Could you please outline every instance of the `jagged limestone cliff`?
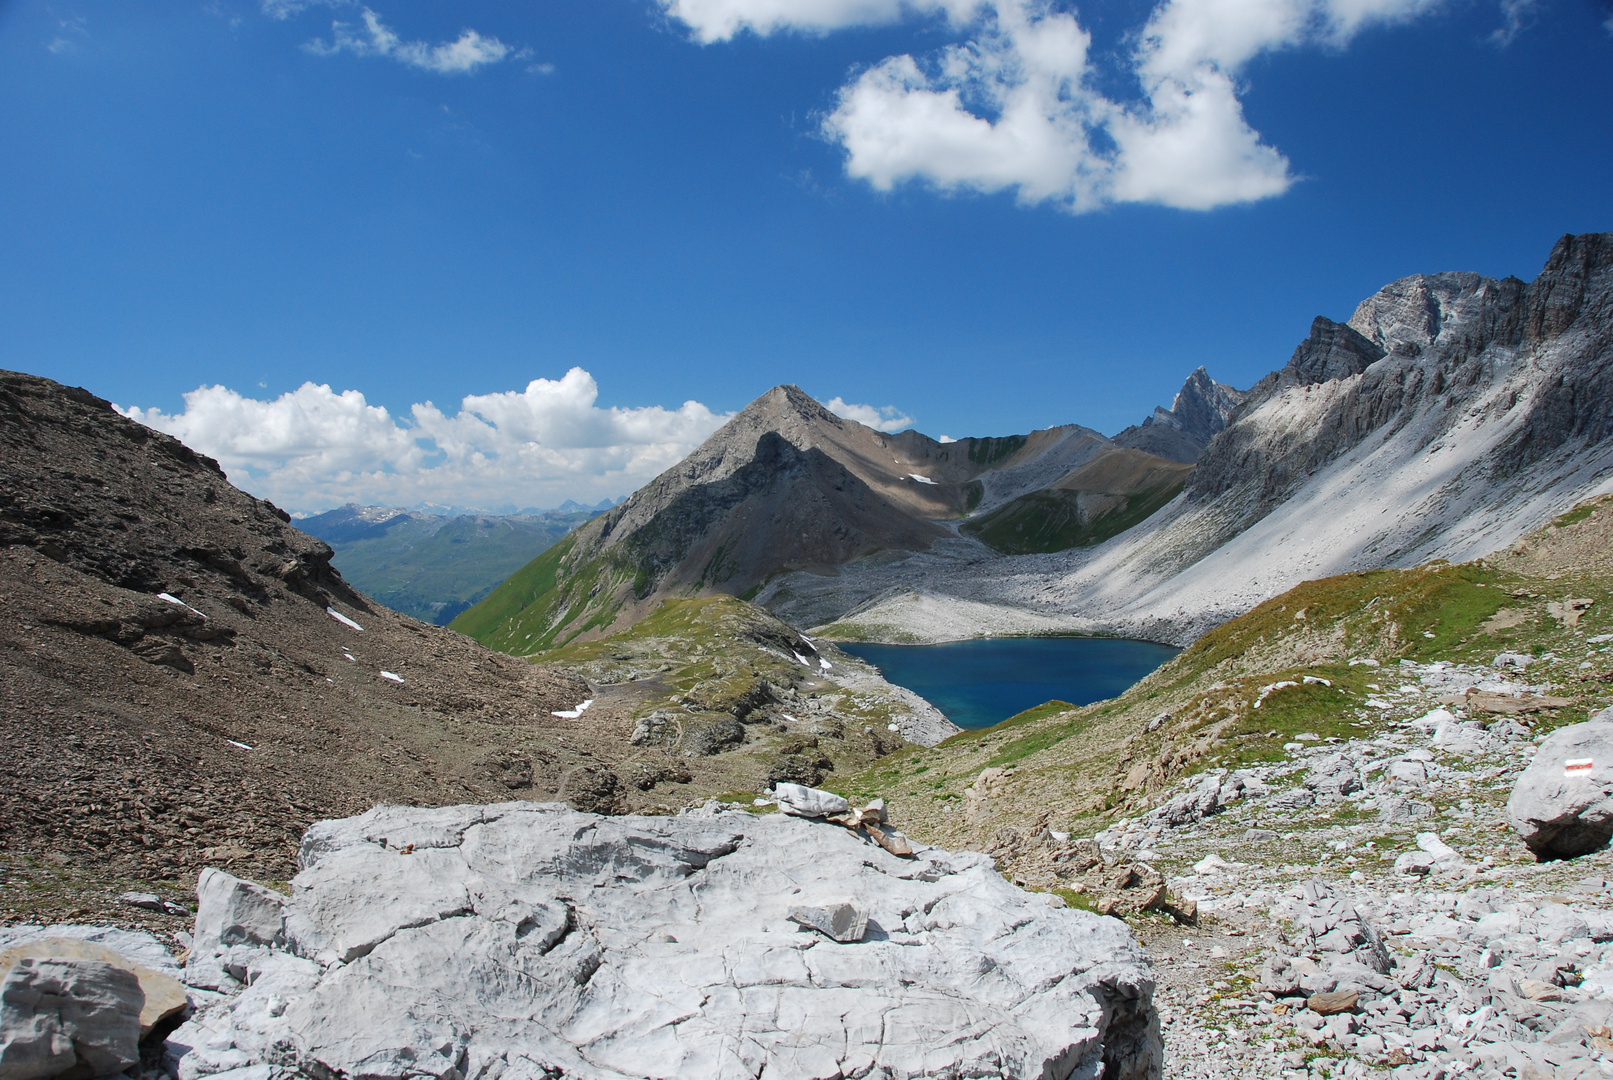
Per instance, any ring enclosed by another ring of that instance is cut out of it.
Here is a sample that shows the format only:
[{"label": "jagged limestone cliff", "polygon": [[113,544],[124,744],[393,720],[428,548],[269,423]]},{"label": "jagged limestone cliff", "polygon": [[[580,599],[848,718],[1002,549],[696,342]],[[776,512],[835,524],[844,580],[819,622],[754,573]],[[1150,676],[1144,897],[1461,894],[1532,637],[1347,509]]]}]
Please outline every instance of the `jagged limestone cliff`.
[{"label": "jagged limestone cliff", "polygon": [[930,609],[976,605],[1064,618],[1091,630],[1188,643],[1208,629],[1305,580],[1362,568],[1415,565],[1432,558],[1470,559],[1506,545],[1579,500],[1613,486],[1613,233],[1562,237],[1534,282],[1464,273],[1417,275],[1392,283],[1362,303],[1346,325],[1319,318],[1288,364],[1254,386],[1207,446],[1181,496],[1140,524],[1094,548],[1002,560],[955,551],[843,567],[833,580],[793,575],[774,584],[783,617],[814,626],[855,610],[859,625],[881,625],[923,640],[925,627],[902,625],[918,594]]}]

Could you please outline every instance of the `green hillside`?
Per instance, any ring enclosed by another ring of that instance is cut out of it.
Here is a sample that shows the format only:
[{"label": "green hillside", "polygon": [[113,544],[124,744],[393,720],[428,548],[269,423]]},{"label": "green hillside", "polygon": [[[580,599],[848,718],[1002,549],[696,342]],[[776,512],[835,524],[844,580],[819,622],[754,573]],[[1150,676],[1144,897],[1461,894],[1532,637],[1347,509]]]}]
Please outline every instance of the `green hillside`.
[{"label": "green hillside", "polygon": [[1079,502],[1086,493],[1050,489],[1029,493],[962,525],[962,529],[1003,554],[1050,553],[1075,547],[1094,546],[1145,520],[1181,492],[1186,480],[1177,480],[1131,494],[1112,497],[1115,504],[1092,514],[1084,513]]},{"label": "green hillside", "polygon": [[[591,630],[611,625],[626,601],[624,586],[641,581],[643,570],[638,564],[626,560],[632,557],[617,550],[589,559],[576,559],[577,535],[572,534],[517,570],[478,603],[456,617],[449,625],[493,648],[515,655],[531,655],[564,645]],[[640,588],[626,594],[642,600]]]}]

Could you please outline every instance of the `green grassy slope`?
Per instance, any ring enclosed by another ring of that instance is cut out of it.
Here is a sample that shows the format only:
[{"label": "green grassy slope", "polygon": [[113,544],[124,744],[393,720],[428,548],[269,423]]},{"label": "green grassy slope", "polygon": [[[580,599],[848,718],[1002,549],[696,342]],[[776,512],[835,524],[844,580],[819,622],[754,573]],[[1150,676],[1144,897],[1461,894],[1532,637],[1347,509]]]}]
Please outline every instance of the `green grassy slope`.
[{"label": "green grassy slope", "polygon": [[1080,511],[1077,493],[1050,489],[1024,495],[979,518],[964,523],[960,528],[1003,554],[1046,553],[1099,544],[1146,519],[1180,493],[1186,482],[1179,480],[1120,497],[1120,504],[1086,518]]}]

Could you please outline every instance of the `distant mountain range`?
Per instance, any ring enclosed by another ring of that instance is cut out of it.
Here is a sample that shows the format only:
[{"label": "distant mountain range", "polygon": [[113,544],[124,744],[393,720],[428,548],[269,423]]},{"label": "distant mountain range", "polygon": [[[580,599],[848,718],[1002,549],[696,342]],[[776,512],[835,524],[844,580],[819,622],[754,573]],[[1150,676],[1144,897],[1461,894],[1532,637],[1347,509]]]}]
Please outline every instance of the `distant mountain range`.
[{"label": "distant mountain range", "polygon": [[1563,237],[1534,283],[1455,272],[1404,278],[1363,302],[1347,324],[1319,316],[1289,362],[1243,394],[1195,370],[1170,407],[1112,438],[1072,425],[1006,437],[940,442],[913,431],[889,435],[833,415],[794,386],[779,386],[752,403],[685,460],[524,567],[453,625],[499,648],[525,654],[629,625],[663,598],[723,593],[754,599],[791,623],[847,637],[928,641],[1004,630],[1113,632],[1181,642],[1306,579],[1365,567],[1408,566],[1436,557],[1471,558],[1506,544],[1587,496],[1613,486],[1613,233]]},{"label": "distant mountain range", "polygon": [[359,589],[392,609],[441,626],[483,598],[510,575],[612,503],[608,499],[598,508],[587,508],[569,501],[556,510],[497,515],[463,512],[451,516],[393,508],[363,507],[353,504],[297,521],[299,529],[329,544],[335,552],[333,564]]},{"label": "distant mountain range", "polygon": [[1099,544],[1151,515],[1181,492],[1197,456],[1242,399],[1240,392],[1215,382],[1200,368],[1191,375],[1172,405],[1113,439],[1074,424],[1017,435],[941,442],[914,431],[887,434],[833,414],[794,385],[777,387],[749,405],[685,460],[520,571],[453,625],[500,648],[531,652],[628,624],[663,599],[721,592],[749,599],[780,574],[822,572],[871,558],[877,563],[967,540],[967,549],[1002,554],[1055,551]]}]

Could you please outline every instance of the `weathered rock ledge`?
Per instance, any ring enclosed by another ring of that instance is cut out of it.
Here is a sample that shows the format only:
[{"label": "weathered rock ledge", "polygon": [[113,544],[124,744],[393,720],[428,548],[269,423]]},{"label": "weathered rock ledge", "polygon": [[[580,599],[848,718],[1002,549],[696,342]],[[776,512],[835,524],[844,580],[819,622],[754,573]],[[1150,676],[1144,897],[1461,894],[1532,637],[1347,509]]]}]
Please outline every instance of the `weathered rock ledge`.
[{"label": "weathered rock ledge", "polygon": [[1153,1080],[1162,1070],[1149,963],[1123,923],[1062,907],[1055,897],[1023,892],[1001,879],[987,856],[927,849],[903,859],[838,826],[790,817],[708,809],[673,818],[593,816],[557,804],[509,803],[429,809],[382,807],[356,818],[318,823],[306,834],[290,899],[212,871],[204,877],[188,980],[219,992],[168,1039],[179,1080],[215,1075],[260,1080],[285,1070],[320,1077],[492,1080],[541,1077],[1002,1078]]}]

